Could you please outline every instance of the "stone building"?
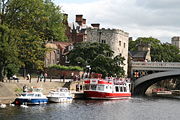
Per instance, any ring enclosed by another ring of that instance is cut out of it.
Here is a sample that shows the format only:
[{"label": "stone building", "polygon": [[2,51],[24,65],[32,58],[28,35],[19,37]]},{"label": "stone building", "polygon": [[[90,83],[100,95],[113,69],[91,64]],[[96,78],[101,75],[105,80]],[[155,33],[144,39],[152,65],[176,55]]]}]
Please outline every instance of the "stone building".
[{"label": "stone building", "polygon": [[127,74],[128,56],[128,43],[129,45],[128,39],[129,35],[128,33],[118,29],[103,29],[105,28],[100,29],[100,24],[98,23],[94,23],[90,25],[92,26],[87,26],[86,23],[86,19],[83,18],[83,15],[76,15],[76,17],[75,22],[69,23],[68,22],[68,27],[69,31],[67,35],[68,35],[69,41],[74,43],[79,42],[86,42],[84,41],[92,42],[96,42],[108,44],[114,52],[114,57],[118,55],[120,55],[125,58],[124,64],[126,65],[124,67],[123,65],[125,72],[126,76]]},{"label": "stone building", "polygon": [[171,43],[171,44],[176,46],[176,47],[180,49],[180,36],[174,36],[173,38],[172,36]]},{"label": "stone building", "polygon": [[69,52],[70,51],[74,48],[72,47],[74,47],[72,42],[54,42],[54,45],[55,43],[59,51],[59,63],[57,64],[64,65],[68,65],[69,63],[69,59],[68,61],[67,55]]},{"label": "stone building", "polygon": [[52,43],[48,43],[44,46],[49,50],[46,51],[45,58],[44,63],[45,61],[45,67],[46,67],[60,63],[59,62],[59,50],[57,46],[55,45],[57,44]]},{"label": "stone building", "polygon": [[68,55],[69,51],[73,49],[73,43],[69,42],[50,42],[52,43],[48,43],[44,46],[48,49],[45,56],[45,67],[49,67],[48,66],[60,64],[61,65],[67,65],[69,62],[67,58],[67,53]]},{"label": "stone building", "polygon": [[114,55],[113,55],[114,57],[118,55],[120,55],[125,58],[124,64],[126,65],[123,66],[125,71],[125,75],[127,75],[128,59],[128,43],[129,43],[128,41],[129,35],[128,33],[118,29],[106,29],[102,28],[102,29],[99,28],[99,24],[92,24],[91,23],[92,27],[87,28],[87,39],[84,41],[95,42],[104,43],[109,45],[112,50],[114,51]]}]

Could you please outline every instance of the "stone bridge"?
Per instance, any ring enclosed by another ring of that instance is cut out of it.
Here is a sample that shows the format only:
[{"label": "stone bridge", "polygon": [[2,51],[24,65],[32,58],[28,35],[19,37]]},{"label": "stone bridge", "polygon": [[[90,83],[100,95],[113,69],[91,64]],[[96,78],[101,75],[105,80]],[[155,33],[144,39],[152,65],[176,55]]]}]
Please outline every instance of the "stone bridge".
[{"label": "stone bridge", "polygon": [[130,66],[131,72],[131,77],[133,80],[133,85],[134,91],[133,89],[133,94],[138,95],[144,95],[146,91],[150,86],[159,81],[164,80],[169,78],[180,77],[180,64],[179,62],[175,63],[171,62],[132,62]]}]

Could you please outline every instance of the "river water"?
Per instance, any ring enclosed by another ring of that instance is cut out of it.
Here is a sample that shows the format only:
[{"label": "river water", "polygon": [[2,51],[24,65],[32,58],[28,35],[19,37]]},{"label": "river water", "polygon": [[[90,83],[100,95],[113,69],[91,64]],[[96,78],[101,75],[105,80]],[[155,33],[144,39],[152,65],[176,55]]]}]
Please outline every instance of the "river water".
[{"label": "river water", "polygon": [[165,99],[161,98],[143,97],[133,97],[133,98],[126,100],[75,100],[74,99],[72,103],[55,103],[44,105],[29,106],[28,108],[22,108],[18,106],[13,107],[9,106],[8,105],[5,109],[0,108],[0,120],[180,120],[180,99]]}]

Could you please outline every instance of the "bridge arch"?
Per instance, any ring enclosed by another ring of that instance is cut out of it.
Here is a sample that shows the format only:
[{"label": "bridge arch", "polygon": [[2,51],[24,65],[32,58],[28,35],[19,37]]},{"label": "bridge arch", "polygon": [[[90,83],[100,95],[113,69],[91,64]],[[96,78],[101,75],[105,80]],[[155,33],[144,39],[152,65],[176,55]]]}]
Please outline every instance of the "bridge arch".
[{"label": "bridge arch", "polygon": [[180,70],[176,70],[174,71],[168,71],[155,73],[144,76],[135,80],[134,85],[134,95],[145,95],[146,90],[152,85],[157,82],[165,79],[175,77],[180,76]]}]

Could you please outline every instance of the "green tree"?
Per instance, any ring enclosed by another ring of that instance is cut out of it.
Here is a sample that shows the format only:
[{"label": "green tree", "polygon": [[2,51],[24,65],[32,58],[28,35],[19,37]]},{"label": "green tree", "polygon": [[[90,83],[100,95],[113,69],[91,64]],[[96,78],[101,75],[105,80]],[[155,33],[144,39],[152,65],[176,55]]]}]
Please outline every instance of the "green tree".
[{"label": "green tree", "polygon": [[23,68],[36,69],[43,69],[44,65],[44,58],[46,49],[44,45],[46,44],[46,42],[51,40],[62,41],[66,40],[65,33],[65,28],[63,24],[63,20],[64,18],[60,8],[56,6],[55,5],[51,0],[10,0],[7,4],[7,8],[4,16],[5,22],[10,27],[16,31],[16,37],[18,40],[18,46],[20,55],[19,57],[21,61]]},{"label": "green tree", "polygon": [[14,36],[13,33],[14,33],[13,30],[9,29],[6,25],[0,25],[0,81],[3,81],[4,77],[7,73],[7,71],[9,75],[11,71],[11,75],[17,72],[18,68],[19,68],[19,63],[20,65],[18,58],[18,50],[16,44],[17,41],[12,37]]},{"label": "green tree", "polygon": [[157,61],[162,62],[160,61],[169,62],[178,62],[180,61],[179,57],[180,58],[179,52],[180,52],[178,48],[173,45],[169,44],[164,44],[160,42],[160,40],[150,37],[149,38],[143,37],[144,38],[140,37],[141,38],[138,38],[134,41],[130,41],[129,46],[129,50],[131,51],[135,51],[137,50],[137,46],[140,44],[149,44],[151,47],[151,60],[153,61]]},{"label": "green tree", "polygon": [[28,32],[32,32],[39,36],[44,40],[51,40],[62,41],[66,40],[65,33],[65,27],[63,24],[64,17],[62,13],[61,14],[61,9],[52,2],[50,1],[52,0],[10,0],[7,5],[7,7],[5,17],[7,23],[13,28],[15,28],[21,30],[31,30]]},{"label": "green tree", "polygon": [[16,43],[17,43],[16,39],[14,38],[15,32],[11,29],[9,28],[7,24],[4,24],[5,19],[5,15],[6,5],[7,4],[9,0],[1,0],[0,3],[0,81],[3,81],[5,76],[9,77],[16,73],[18,70],[20,66],[19,65],[20,63],[18,59],[18,51]]},{"label": "green tree", "polygon": [[93,43],[89,42],[81,42],[83,43],[79,43],[75,44],[74,49],[69,53],[68,58],[70,60],[70,64],[73,65],[78,65],[85,68],[88,65],[90,65],[92,69],[91,68],[91,72],[94,72],[103,74],[103,76],[108,76],[106,75],[115,76],[120,76],[124,75],[124,72],[123,67],[120,66],[123,65],[124,58],[120,57],[122,56],[117,56],[114,58],[112,58],[113,54],[113,52],[107,44],[98,43],[94,42]]}]

